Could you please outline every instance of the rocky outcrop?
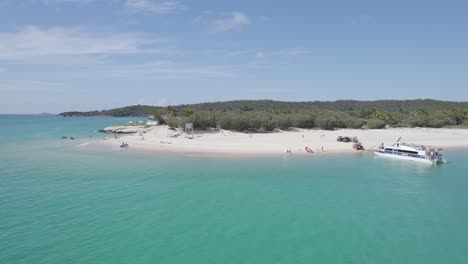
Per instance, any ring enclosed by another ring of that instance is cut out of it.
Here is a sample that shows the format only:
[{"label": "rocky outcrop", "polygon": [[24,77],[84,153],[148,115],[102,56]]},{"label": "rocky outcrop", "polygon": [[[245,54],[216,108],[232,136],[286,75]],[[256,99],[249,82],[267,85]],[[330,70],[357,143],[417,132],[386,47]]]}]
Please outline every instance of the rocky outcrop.
[{"label": "rocky outcrop", "polygon": [[141,132],[145,129],[144,128],[143,126],[109,126],[111,127],[107,127],[102,130],[99,131],[101,132],[108,133],[127,134],[131,134]]}]

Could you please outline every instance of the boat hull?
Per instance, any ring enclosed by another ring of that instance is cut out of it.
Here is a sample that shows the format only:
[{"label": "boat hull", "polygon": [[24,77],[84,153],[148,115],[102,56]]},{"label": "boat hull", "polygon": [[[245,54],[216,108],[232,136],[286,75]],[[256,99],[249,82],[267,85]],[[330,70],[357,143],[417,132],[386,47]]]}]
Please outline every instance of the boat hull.
[{"label": "boat hull", "polygon": [[374,151],[374,154],[378,156],[396,159],[410,161],[422,163],[431,165],[439,163],[438,162],[438,160],[433,160],[422,158],[413,157],[409,156],[400,155],[385,153],[377,151]]}]

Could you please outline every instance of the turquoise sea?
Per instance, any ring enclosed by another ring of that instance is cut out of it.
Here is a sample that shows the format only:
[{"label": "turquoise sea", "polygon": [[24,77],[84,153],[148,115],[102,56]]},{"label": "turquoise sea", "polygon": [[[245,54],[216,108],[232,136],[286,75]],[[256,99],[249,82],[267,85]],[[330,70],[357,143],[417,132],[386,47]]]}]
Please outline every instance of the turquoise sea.
[{"label": "turquoise sea", "polygon": [[[110,124],[126,122],[130,119],[94,118],[63,118],[52,116],[22,116],[2,115],[0,121],[0,264],[19,263],[136,263],[227,263],[295,263],[468,263],[468,150],[446,150],[446,157],[450,163],[440,166],[430,166],[376,158],[368,154],[340,155],[324,157],[230,158],[189,157],[116,150],[95,149],[85,144],[91,139],[102,136],[94,132]],[[75,136],[77,140],[61,140],[60,136]]]}]

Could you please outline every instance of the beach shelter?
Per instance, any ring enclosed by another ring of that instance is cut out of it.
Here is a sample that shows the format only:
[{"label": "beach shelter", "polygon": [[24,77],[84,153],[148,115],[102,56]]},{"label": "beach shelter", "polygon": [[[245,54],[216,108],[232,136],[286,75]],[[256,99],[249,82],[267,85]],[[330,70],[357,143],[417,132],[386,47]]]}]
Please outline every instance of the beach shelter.
[{"label": "beach shelter", "polygon": [[193,138],[193,123],[185,123],[185,134],[186,132],[189,136],[189,138]]}]

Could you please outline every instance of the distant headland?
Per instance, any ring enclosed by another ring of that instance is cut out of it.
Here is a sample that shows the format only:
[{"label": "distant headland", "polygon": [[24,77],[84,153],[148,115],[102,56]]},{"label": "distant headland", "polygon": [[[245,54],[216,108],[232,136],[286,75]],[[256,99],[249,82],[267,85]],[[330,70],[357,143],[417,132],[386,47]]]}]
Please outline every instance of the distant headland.
[{"label": "distant headland", "polygon": [[436,128],[452,126],[463,127],[468,116],[468,102],[455,102],[425,99],[416,100],[387,100],[365,101],[349,100],[327,101],[292,102],[265,100],[244,100],[190,104],[162,107],[158,106],[138,105],[129,106],[107,110],[83,112],[73,111],[59,114],[66,117],[77,116],[83,117],[92,116],[119,117],[150,117],[162,124],[166,124],[173,128],[183,128],[185,123],[193,123],[193,128],[197,130],[203,130],[215,128],[245,132],[268,132],[278,129],[286,130],[290,128],[318,128],[325,129],[348,128],[384,128],[389,126],[396,127],[431,127]]}]

